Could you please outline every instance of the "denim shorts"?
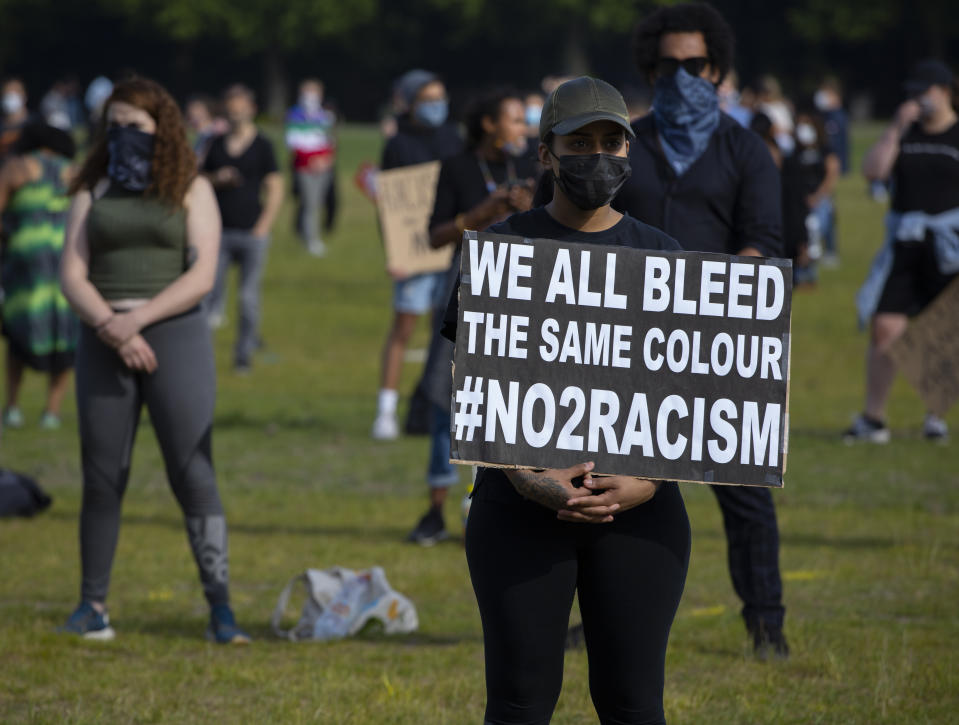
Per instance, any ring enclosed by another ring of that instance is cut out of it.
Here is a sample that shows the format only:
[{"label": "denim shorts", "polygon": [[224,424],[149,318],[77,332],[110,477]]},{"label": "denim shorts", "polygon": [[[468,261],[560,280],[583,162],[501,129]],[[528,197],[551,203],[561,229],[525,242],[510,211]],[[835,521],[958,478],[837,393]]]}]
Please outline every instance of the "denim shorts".
[{"label": "denim shorts", "polygon": [[396,312],[415,314],[425,314],[441,303],[438,298],[442,296],[444,289],[445,272],[437,272],[416,275],[394,283],[393,307]]}]

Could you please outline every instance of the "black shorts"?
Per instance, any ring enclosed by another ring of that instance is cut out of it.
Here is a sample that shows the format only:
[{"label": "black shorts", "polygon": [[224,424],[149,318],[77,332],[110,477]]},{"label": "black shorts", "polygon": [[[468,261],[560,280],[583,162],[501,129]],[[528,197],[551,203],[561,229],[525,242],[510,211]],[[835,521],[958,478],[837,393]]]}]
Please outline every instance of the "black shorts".
[{"label": "black shorts", "polygon": [[954,274],[950,275],[943,274],[939,269],[933,242],[927,239],[921,242],[895,242],[893,265],[878,304],[876,313],[897,313],[914,316],[920,312],[954,279],[959,275]]}]

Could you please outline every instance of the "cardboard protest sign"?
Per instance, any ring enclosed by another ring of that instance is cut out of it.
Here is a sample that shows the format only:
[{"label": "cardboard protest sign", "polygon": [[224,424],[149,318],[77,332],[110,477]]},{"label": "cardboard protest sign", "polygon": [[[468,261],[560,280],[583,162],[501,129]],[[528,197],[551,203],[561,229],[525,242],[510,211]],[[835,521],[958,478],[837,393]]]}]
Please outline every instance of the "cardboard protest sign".
[{"label": "cardboard protest sign", "polygon": [[919,394],[928,411],[938,416],[944,416],[959,398],[959,293],[959,280],[955,280],[919,315],[911,321],[905,332],[890,349],[890,356]]},{"label": "cardboard protest sign", "polygon": [[698,253],[651,251],[467,232],[463,242],[451,413],[451,458],[455,462],[507,467],[562,468],[593,459],[596,472],[685,481],[782,487],[788,436],[788,388],[790,351],[791,267],[790,261]]},{"label": "cardboard protest sign", "polygon": [[376,183],[377,206],[386,255],[386,264],[391,273],[403,277],[429,272],[444,271],[449,267],[454,251],[450,246],[437,250],[430,248],[428,227],[433,208],[436,185],[441,163],[437,161],[378,172]]}]

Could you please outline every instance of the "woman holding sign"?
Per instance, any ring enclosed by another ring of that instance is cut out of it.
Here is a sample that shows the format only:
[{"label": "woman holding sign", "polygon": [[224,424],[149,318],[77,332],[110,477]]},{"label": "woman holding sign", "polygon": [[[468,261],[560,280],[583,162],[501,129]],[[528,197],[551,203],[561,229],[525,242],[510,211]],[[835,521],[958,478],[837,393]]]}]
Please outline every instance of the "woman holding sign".
[{"label": "woman holding sign", "polygon": [[[625,476],[592,477],[592,461],[565,469],[540,471],[479,469],[465,542],[469,568],[483,623],[486,663],[487,723],[548,723],[561,690],[565,639],[574,594],[578,593],[589,660],[591,695],[601,723],[664,723],[662,698],[667,637],[683,591],[690,548],[690,529],[677,485]],[[560,85],[547,100],[541,116],[538,157],[546,171],[536,197],[543,205],[489,227],[490,232],[571,242],[662,250],[680,250],[677,242],[663,233],[614,210],[608,205],[629,175],[628,152],[632,135],[625,102],[612,85],[583,76]],[[442,334],[454,340],[458,311],[458,294],[453,293]]]}]

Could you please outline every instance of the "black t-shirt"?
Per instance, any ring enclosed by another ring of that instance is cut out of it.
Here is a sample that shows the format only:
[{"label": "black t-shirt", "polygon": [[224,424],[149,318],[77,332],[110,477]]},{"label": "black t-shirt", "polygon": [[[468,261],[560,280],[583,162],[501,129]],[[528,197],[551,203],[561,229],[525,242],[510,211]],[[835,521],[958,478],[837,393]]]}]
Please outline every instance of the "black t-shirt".
[{"label": "black t-shirt", "polygon": [[225,136],[216,137],[211,144],[203,165],[203,171],[212,172],[227,166],[234,166],[240,173],[243,183],[234,187],[216,187],[215,190],[224,228],[243,230],[249,230],[254,226],[262,211],[260,196],[263,179],[269,174],[279,171],[271,142],[258,132],[250,144],[239,156],[233,156],[227,153]]},{"label": "black t-shirt", "polygon": [[385,144],[380,169],[385,170],[446,159],[460,152],[463,144],[456,127],[448,123],[435,128],[419,126],[411,121],[408,115],[398,117],[398,132]]},{"label": "black t-shirt", "polygon": [[[617,246],[663,251],[681,251],[680,245],[672,238],[663,232],[626,215],[614,226],[601,232],[583,232],[564,226],[551,217],[544,207],[538,207],[527,212],[515,214],[502,222],[492,225],[487,231],[493,233],[520,236],[533,239],[543,238],[569,242]],[[449,300],[441,331],[443,336],[455,342],[458,315],[459,281],[457,281]],[[476,486],[492,482],[502,485],[511,485],[502,468],[481,468],[478,474]]]},{"label": "black t-shirt", "polygon": [[826,175],[826,158],[835,153],[829,144],[806,148],[797,147],[796,151],[784,159],[782,170],[783,226],[783,235],[785,243],[785,257],[795,259],[801,246],[807,242],[806,218],[810,212],[805,199],[818,189]]},{"label": "black t-shirt", "polygon": [[[598,232],[584,232],[567,227],[558,222],[541,206],[526,212],[515,214],[507,219],[488,228],[488,232],[499,234],[519,236],[532,239],[542,238],[568,242],[627,247],[660,251],[681,251],[682,249],[676,240],[657,229],[626,215],[611,228]],[[441,331],[443,336],[454,342],[458,317],[458,280],[449,299]]]},{"label": "black t-shirt", "polygon": [[944,132],[934,135],[925,133],[918,123],[913,125],[902,138],[898,157],[891,175],[893,193],[891,209],[899,212],[920,211],[930,214],[936,214],[959,207],[959,121]]},{"label": "black t-shirt", "polygon": [[[483,201],[490,193],[477,152],[467,151],[449,158],[443,162],[437,184],[435,202],[430,224],[430,228],[451,220],[458,214],[467,212]],[[528,158],[522,157],[497,162],[493,161],[486,161],[486,165],[493,182],[497,187],[507,186],[511,181],[535,180],[537,172],[533,163]]]},{"label": "black t-shirt", "polygon": [[632,124],[636,136],[630,147],[631,176],[613,203],[613,207],[666,232],[688,250],[695,251],[735,254],[747,247],[754,247],[764,256],[781,257],[783,253],[781,233],[781,194],[779,173],[766,146],[760,137],[724,114],[705,151],[682,175],[677,177],[662,150],[651,113]]}]

